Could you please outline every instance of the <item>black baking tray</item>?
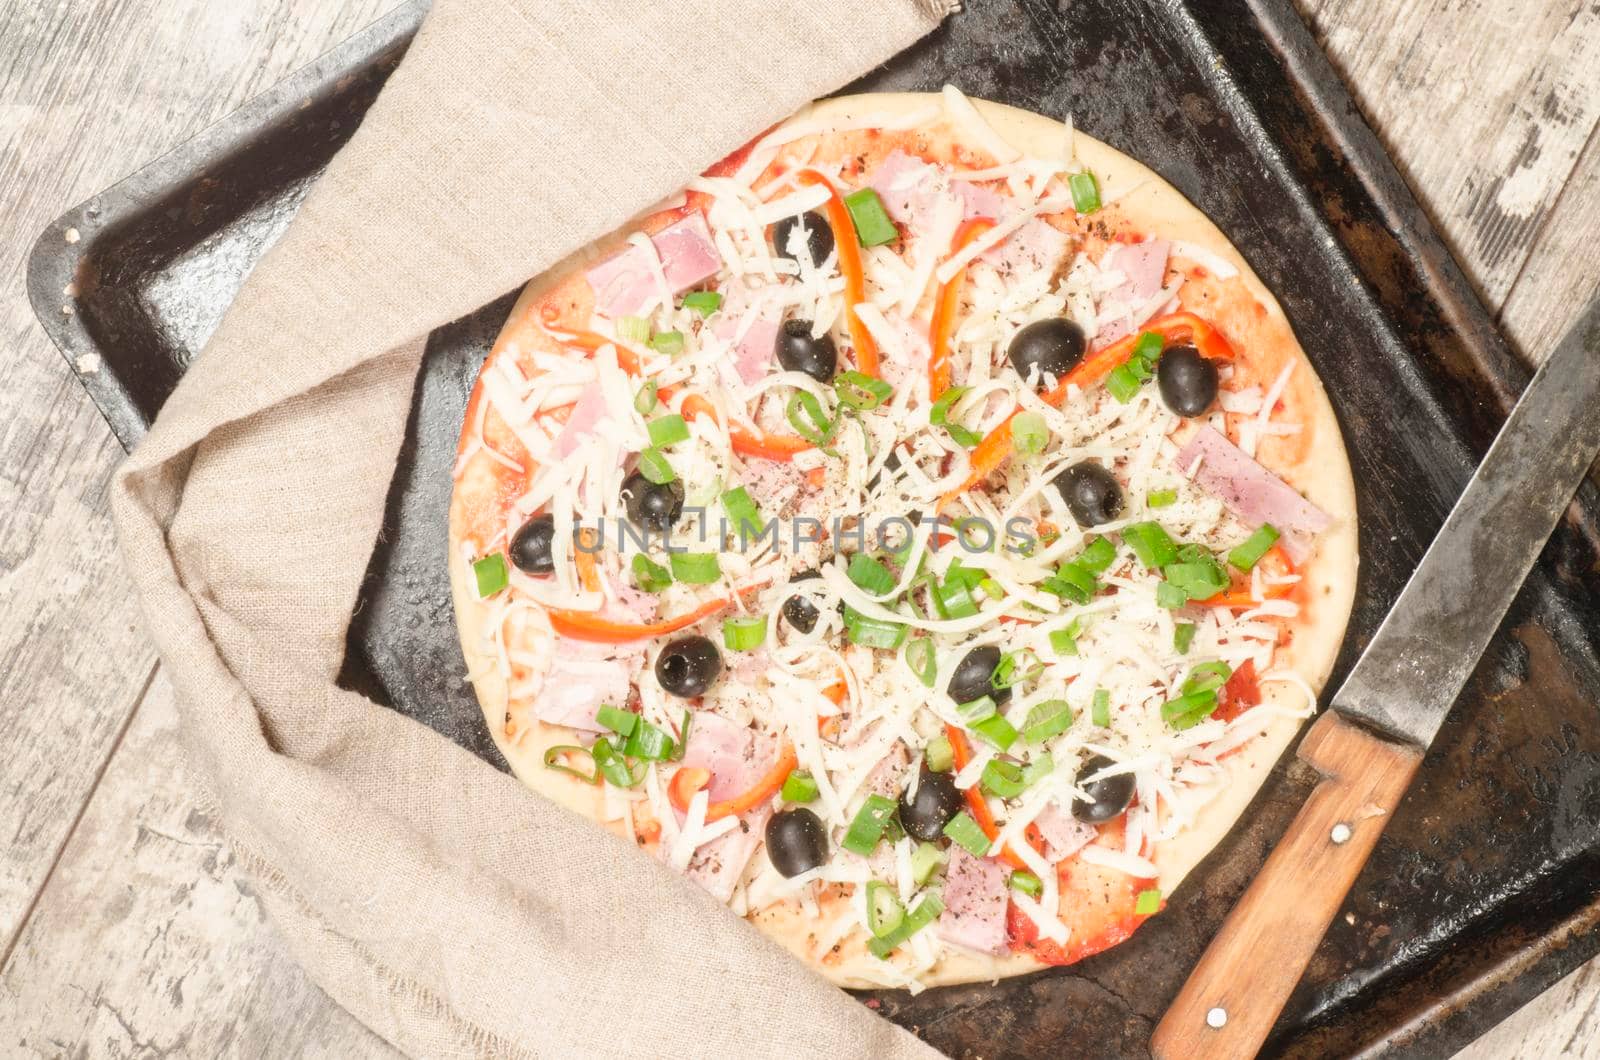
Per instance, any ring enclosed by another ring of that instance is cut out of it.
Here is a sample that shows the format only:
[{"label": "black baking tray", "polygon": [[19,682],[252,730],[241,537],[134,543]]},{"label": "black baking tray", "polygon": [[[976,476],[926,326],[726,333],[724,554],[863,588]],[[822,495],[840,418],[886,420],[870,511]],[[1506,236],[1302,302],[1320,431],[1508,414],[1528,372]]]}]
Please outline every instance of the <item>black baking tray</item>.
[{"label": "black baking tray", "polygon": [[[1363,564],[1351,632],[1334,677],[1336,686],[1404,582],[1527,378],[1288,0],[1231,3],[1169,0],[972,0],[937,33],[845,90],[932,90],[949,81],[970,93],[1061,117],[1152,165],[1219,223],[1280,299],[1330,392],[1348,442],[1359,492]],[[1269,1055],[1446,1055],[1600,950],[1600,587],[1596,577],[1595,490],[1588,486],[1522,592],[1267,1044]],[[137,443],[251,267],[289,222],[308,186],[348,137],[400,59],[427,6],[410,2],[197,138],[63,216],[42,237],[29,264],[29,290],[41,319],[125,447]],[[865,1002],[954,1056],[1144,1056],[1154,1023],[1315,779],[1290,756],[1281,762],[1244,818],[1158,916],[1125,945],[1075,966],[996,984],[862,995]],[[431,335],[381,537],[350,632],[344,680],[503,767],[464,679],[447,586],[445,536],[451,459],[467,392],[513,297],[506,297]]]}]

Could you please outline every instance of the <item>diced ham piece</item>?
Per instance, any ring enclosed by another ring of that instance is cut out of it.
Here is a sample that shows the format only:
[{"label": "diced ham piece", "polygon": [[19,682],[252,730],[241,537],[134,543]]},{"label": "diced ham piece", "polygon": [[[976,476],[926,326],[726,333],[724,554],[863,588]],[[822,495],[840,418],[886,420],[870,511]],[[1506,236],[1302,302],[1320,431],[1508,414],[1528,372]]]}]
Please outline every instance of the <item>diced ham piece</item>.
[{"label": "diced ham piece", "polygon": [[652,621],[656,618],[659,608],[659,599],[653,594],[645,592],[630,585],[620,578],[612,576],[610,580],[618,598],[615,604],[608,603],[604,610],[615,612],[605,617],[624,622],[647,623]]},{"label": "diced ham piece", "polygon": [[735,683],[747,685],[756,685],[772,665],[771,658],[764,647],[754,651],[736,652],[728,673]]},{"label": "diced ham piece", "polygon": [[1006,924],[1007,903],[1005,871],[996,860],[974,857],[958,845],[952,845],[943,898],[945,907],[938,920],[937,931],[942,940],[983,953],[1002,954],[1008,951]]},{"label": "diced ham piece", "polygon": [[762,840],[766,823],[772,812],[770,805],[744,816],[739,827],[728,833],[698,847],[692,856],[685,874],[719,901],[728,902],[747,864]]},{"label": "diced ham piece", "polygon": [[905,773],[910,761],[910,755],[903,741],[896,740],[889,750],[868,775],[863,784],[863,792],[879,795],[897,801],[907,780]]},{"label": "diced ham piece", "polygon": [[1079,820],[1053,799],[1033,820],[1046,845],[1045,858],[1054,863],[1071,856],[1098,837],[1098,830],[1093,826]]},{"label": "diced ham piece", "polygon": [[1036,217],[1026,222],[1004,242],[983,253],[982,258],[1008,274],[1032,272],[1042,270],[1053,271],[1065,254],[1068,244],[1068,236],[1046,221]]},{"label": "diced ham piece", "polygon": [[1310,546],[1300,535],[1314,535],[1328,528],[1333,519],[1288,484],[1210,427],[1201,427],[1179,452],[1175,464],[1184,473],[1199,459],[1200,465],[1195,477],[1196,483],[1219,498],[1234,514],[1252,527],[1268,522],[1283,535],[1282,541],[1296,562],[1303,560]]},{"label": "diced ham piece", "polygon": [[1118,244],[1102,258],[1101,269],[1119,271],[1124,275],[1121,284],[1107,293],[1102,301],[1103,311],[1111,310],[1113,314],[1102,319],[1095,340],[1097,346],[1107,345],[1131,333],[1137,325],[1130,322],[1127,315],[1145,305],[1162,290],[1171,243],[1164,239],[1151,239],[1137,244]]},{"label": "diced ham piece", "polygon": [[693,713],[689,740],[682,761],[683,766],[707,769],[711,775],[708,787],[709,801],[713,803],[727,800],[749,790],[773,765],[776,759],[776,749],[772,738],[709,711],[698,710]]},{"label": "diced ham piece", "polygon": [[[703,215],[696,210],[652,236],[651,241],[660,260],[670,293],[676,294],[715,275],[722,264]],[[613,320],[639,312],[658,292],[648,253],[641,247],[631,244],[627,249],[587,271],[586,275],[595,293],[595,310]]]},{"label": "diced ham piece", "polygon": [[746,465],[743,475],[743,483],[762,514],[763,518],[775,518],[782,515],[807,486],[806,473],[791,462],[759,459],[752,459]]},{"label": "diced ham piece", "polygon": [[713,335],[734,346],[734,366],[742,382],[748,386],[766,375],[775,360],[776,344],[782,312],[771,301],[749,291],[741,283],[732,283],[725,290],[725,300],[712,327]]},{"label": "diced ham piece", "polygon": [[570,650],[570,643],[557,639],[554,660],[533,703],[535,716],[543,722],[596,732],[604,729],[595,718],[601,705],[623,706],[630,693],[632,676],[636,669],[626,658],[608,658],[582,655]]},{"label": "diced ham piece", "polygon": [[891,219],[915,227],[931,207],[933,198],[937,193],[936,167],[896,150],[886,157],[873,173],[868,183],[877,193]]},{"label": "diced ham piece", "polygon": [[964,181],[952,181],[951,188],[961,199],[963,207],[963,220],[969,220],[976,217],[982,217],[997,221],[1004,217],[1004,200],[1000,194],[992,189]]},{"label": "diced ham piece", "polygon": [[607,415],[608,409],[602,389],[598,382],[590,382],[582,390],[553,446],[553,451],[558,458],[565,458],[578,449],[583,439],[592,435],[594,426]]}]

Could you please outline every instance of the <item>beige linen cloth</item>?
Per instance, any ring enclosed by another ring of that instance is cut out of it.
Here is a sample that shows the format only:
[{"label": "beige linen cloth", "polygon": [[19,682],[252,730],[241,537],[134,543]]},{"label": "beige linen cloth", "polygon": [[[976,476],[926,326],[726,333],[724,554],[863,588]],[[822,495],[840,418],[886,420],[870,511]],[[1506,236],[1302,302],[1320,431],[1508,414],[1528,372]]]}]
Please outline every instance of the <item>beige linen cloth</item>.
[{"label": "beige linen cloth", "polygon": [[931,1050],[815,976],[703,893],[634,849],[547,802],[425,727],[334,685],[358,585],[375,542],[427,332],[480,306],[678,187],[687,178],[799,106],[873,67],[935,27],[952,0],[603,0],[439,0],[403,64],[278,245],[266,256],[114,485],[113,505],[123,549],[182,711],[184,741],[214,812],[296,955],[326,991],[392,1044],[417,1055],[770,1056],[923,1056]]}]

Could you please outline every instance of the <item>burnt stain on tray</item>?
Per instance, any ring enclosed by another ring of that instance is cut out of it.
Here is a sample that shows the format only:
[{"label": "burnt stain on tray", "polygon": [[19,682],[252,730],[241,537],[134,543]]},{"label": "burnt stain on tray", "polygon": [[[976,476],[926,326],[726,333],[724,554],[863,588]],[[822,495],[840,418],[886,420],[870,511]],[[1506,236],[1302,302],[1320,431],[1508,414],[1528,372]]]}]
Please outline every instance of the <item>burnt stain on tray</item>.
[{"label": "burnt stain on tray", "polygon": [[[1529,374],[1511,353],[1288,0],[1210,3],[1197,0],[972,0],[936,33],[846,90],[935,90],[948,80],[970,93],[1062,118],[1151,165],[1212,217],[1277,294],[1329,391],[1350,449],[1362,522],[1359,597],[1332,686],[1347,672],[1444,517]],[[1592,483],[1551,543],[1449,719],[1269,1041],[1268,1056],[1447,1055],[1600,949],[1600,685],[1596,494]],[[45,325],[126,447],[140,437],[252,266],[289,221],[309,185],[353,131],[414,34],[427,2],[414,0],[190,143],[65,215],[42,236],[29,265],[30,296]],[[1237,826],[1129,942],[1077,965],[992,984],[861,995],[866,1003],[952,1056],[995,1058],[1056,1055],[1143,1056],[1160,1014],[1317,779],[1292,756],[1279,763]],[[430,336],[384,523],[350,630],[342,681],[426,724],[504,770],[464,676],[448,589],[445,525],[456,436],[471,383],[511,304],[511,294]]]}]

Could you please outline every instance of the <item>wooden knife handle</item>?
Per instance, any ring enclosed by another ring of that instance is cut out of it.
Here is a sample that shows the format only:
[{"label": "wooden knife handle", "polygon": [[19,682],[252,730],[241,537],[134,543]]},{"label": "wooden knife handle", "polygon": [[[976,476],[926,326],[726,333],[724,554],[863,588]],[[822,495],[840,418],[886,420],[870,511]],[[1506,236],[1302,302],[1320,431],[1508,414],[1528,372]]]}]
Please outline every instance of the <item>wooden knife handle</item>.
[{"label": "wooden knife handle", "polygon": [[1240,901],[1235,906],[1157,1028],[1150,1047],[1157,1060],[1254,1057],[1265,1040],[1421,762],[1419,750],[1388,741],[1330,711],[1322,715],[1304,737],[1298,755],[1324,775]]}]

